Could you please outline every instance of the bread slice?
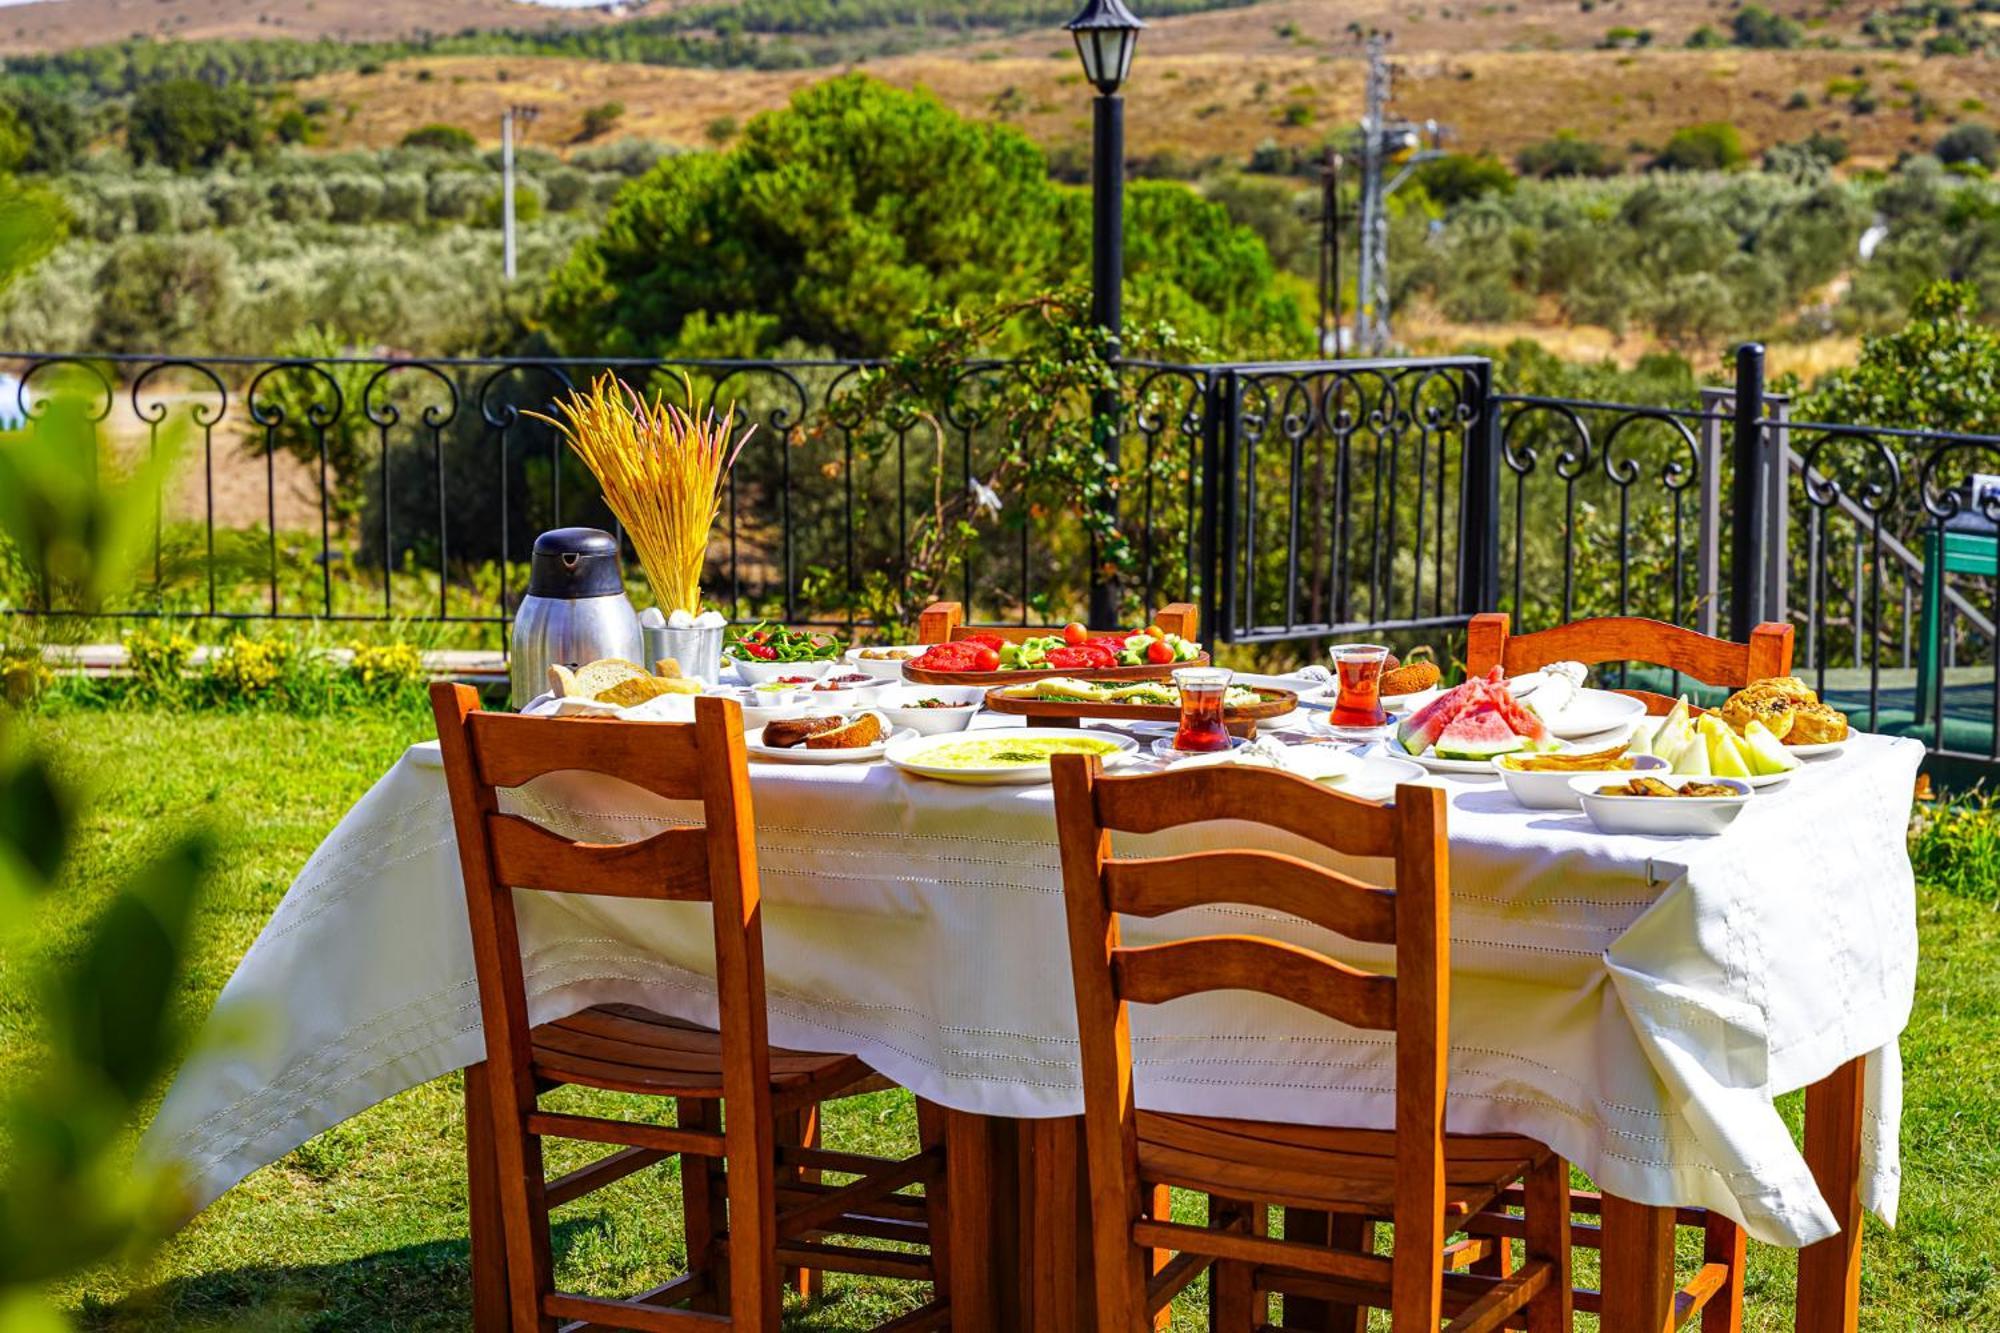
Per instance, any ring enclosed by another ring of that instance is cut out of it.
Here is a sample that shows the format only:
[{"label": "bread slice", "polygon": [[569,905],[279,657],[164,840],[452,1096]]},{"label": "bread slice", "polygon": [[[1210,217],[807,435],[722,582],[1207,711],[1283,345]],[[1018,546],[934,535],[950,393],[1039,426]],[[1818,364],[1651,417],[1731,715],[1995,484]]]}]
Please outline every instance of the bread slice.
[{"label": "bread slice", "polygon": [[582,697],[577,687],[575,672],[563,664],[551,664],[548,669],[547,675],[549,692],[557,698]]},{"label": "bread slice", "polygon": [[673,679],[683,678],[683,671],[677,659],[672,657],[663,657],[654,663],[654,672],[658,677]]},{"label": "bread slice", "polygon": [[624,679],[594,696],[596,701],[622,707],[630,707],[666,694],[699,693],[699,687],[689,690],[687,682],[647,675]]},{"label": "bread slice", "polygon": [[574,674],[574,693],[581,697],[594,699],[625,680],[649,675],[644,668],[633,662],[623,659],[608,658],[593,661],[577,668]]},{"label": "bread slice", "polygon": [[880,718],[872,712],[865,712],[857,715],[851,720],[833,729],[815,732],[805,739],[806,749],[842,749],[861,748],[875,744],[882,738],[884,731]]}]

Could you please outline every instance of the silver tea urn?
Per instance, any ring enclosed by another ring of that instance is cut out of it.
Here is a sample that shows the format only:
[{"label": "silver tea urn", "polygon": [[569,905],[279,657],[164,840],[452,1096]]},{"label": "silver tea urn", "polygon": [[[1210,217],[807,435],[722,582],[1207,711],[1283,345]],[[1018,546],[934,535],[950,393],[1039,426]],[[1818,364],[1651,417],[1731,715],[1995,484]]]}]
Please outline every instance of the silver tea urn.
[{"label": "silver tea urn", "polygon": [[547,689],[548,668],[555,663],[572,667],[603,658],[642,659],[643,641],[638,618],[622,587],[617,540],[607,531],[578,526],[544,532],[534,542],[528,589],[516,613],[510,647],[510,704],[517,710]]}]

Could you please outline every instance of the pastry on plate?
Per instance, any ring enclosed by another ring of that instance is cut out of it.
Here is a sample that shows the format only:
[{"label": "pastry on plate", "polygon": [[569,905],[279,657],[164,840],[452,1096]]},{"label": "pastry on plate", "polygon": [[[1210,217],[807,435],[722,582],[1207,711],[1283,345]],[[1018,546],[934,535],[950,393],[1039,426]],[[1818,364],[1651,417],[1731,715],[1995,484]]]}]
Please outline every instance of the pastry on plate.
[{"label": "pastry on plate", "polygon": [[846,720],[838,715],[817,715],[806,717],[774,720],[765,726],[762,737],[763,744],[777,748],[793,748],[806,742],[817,733],[831,730],[844,725]]}]

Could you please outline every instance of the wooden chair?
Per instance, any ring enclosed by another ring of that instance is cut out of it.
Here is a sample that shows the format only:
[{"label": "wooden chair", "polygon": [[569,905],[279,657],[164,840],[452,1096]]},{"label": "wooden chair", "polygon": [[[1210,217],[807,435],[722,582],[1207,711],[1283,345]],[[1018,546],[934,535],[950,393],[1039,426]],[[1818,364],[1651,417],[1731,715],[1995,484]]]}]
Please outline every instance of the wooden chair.
[{"label": "wooden chair", "polygon": [[[1594,665],[1604,662],[1642,662],[1671,669],[1707,685],[1737,689],[1756,680],[1791,674],[1794,632],[1790,625],[1766,622],[1755,627],[1747,644],[1733,643],[1665,622],[1641,617],[1608,617],[1588,619],[1530,634],[1512,635],[1507,613],[1484,613],[1473,617],[1469,626],[1466,663],[1468,676],[1484,675],[1498,665],[1510,676],[1538,670],[1552,662],[1568,660]],[[1652,691],[1622,690],[1646,703],[1652,715],[1664,715],[1675,701]]]},{"label": "wooden chair", "polygon": [[[1017,642],[1025,638],[1061,632],[1061,626],[1021,626],[971,627],[966,625],[963,605],[957,602],[942,601],[931,604],[919,615],[918,642],[927,645],[959,640],[976,633],[994,635],[1008,642]],[[1192,641],[1198,641],[1199,609],[1188,603],[1171,603],[1160,608],[1152,621],[1164,631]]]},{"label": "wooden chair", "polygon": [[[1211,1265],[1215,1329],[1235,1333],[1266,1327],[1263,1292],[1391,1311],[1394,1333],[1434,1333],[1447,1313],[1454,1333],[1475,1333],[1523,1322],[1534,1333],[1569,1333],[1568,1165],[1543,1145],[1515,1135],[1449,1135],[1444,1128],[1448,1010],[1448,897],[1444,791],[1404,785],[1392,807],[1354,799],[1278,771],[1212,767],[1106,779],[1090,757],[1057,756],[1054,777],[1084,1077],[1085,1131],[1100,1333],[1140,1333],[1180,1287]],[[1287,1125],[1147,1111],[1136,1108],[1127,1009],[1213,990],[1261,991],[1347,1025],[1396,1033],[1395,1128],[1389,1131]],[[1364,972],[1302,947],[1250,935],[1211,935],[1134,949],[1122,946],[1118,914],[1151,917],[1214,903],[1240,904],[1301,919],[1351,939],[1395,947],[1395,976]],[[1394,859],[1395,888],[1378,888],[1288,855],[1246,850],[1215,850],[1161,858],[1113,859],[1110,832],[1140,833],[1229,818],[1275,827],[1347,855]],[[1527,1259],[1505,1278],[1446,1272],[1445,1238],[1517,1182],[1524,1182]],[[1353,1220],[1393,1220],[1394,1256],[1263,1235],[1267,1206]],[[1200,1191],[1211,1199],[1209,1228],[1171,1222],[1146,1205],[1160,1185]],[[1179,1252],[1150,1278],[1153,1250]]]},{"label": "wooden chair", "polygon": [[[1790,625],[1767,622],[1754,627],[1748,643],[1738,644],[1656,620],[1634,617],[1595,618],[1525,635],[1511,635],[1506,613],[1475,615],[1468,630],[1467,674],[1484,674],[1499,665],[1509,675],[1534,671],[1556,660],[1574,660],[1590,665],[1608,661],[1639,661],[1667,667],[1708,685],[1736,689],[1760,679],[1791,674],[1795,633]],[[1679,1291],[1684,1318],[1699,1312],[1709,1333],[1740,1333],[1747,1244],[1741,1227],[1728,1217],[1700,1208],[1676,1209],[1676,1225],[1701,1231],[1703,1264]],[[1500,1239],[1521,1233],[1518,1219],[1497,1216],[1475,1219],[1470,1228],[1476,1235]],[[1674,701],[1651,691],[1621,690],[1644,701],[1653,716],[1667,713]],[[1579,1191],[1572,1200],[1578,1214],[1593,1215],[1602,1211],[1599,1194]],[[1600,1248],[1601,1232],[1595,1225],[1578,1225],[1574,1243],[1581,1248]],[[1504,1271],[1505,1248],[1492,1252],[1484,1271]],[[1596,1292],[1580,1293],[1580,1308],[1595,1309]]]},{"label": "wooden chair", "polygon": [[[468,1145],[476,1184],[497,1193],[505,1245],[510,1324],[515,1333],[538,1333],[564,1318],[586,1325],[657,1331],[729,1328],[777,1333],[781,1269],[851,1271],[932,1281],[935,1299],[889,1326],[901,1333],[945,1327],[948,1317],[940,1256],[822,1244],[823,1236],[861,1235],[924,1243],[945,1235],[941,1135],[936,1109],[919,1104],[926,1147],[901,1162],[784,1144],[782,1128],[812,1114],[822,1100],[890,1086],[858,1058],[772,1048],[767,1039],[759,892],[742,726],[735,701],[701,697],[692,725],[540,718],[481,712],[472,688],[438,682],[432,691],[466,890],[486,1045],[492,1142]],[[631,1005],[601,1005],[530,1027],[514,899],[516,889],[711,904],[721,1030],[715,1032]],[[680,1157],[690,1272],[632,1301],[557,1292],[550,1273],[549,1210],[673,1155]],[[564,769],[610,775],[671,800],[700,801],[706,824],[672,828],[631,844],[583,844],[498,809],[497,791]],[[674,1127],[540,1110],[538,1095],[564,1084],[676,1099]],[[544,1179],[541,1139],[547,1135],[614,1145],[620,1150],[555,1180]],[[859,1178],[839,1187],[816,1182],[822,1169]],[[900,1192],[921,1182],[921,1200]]]}]

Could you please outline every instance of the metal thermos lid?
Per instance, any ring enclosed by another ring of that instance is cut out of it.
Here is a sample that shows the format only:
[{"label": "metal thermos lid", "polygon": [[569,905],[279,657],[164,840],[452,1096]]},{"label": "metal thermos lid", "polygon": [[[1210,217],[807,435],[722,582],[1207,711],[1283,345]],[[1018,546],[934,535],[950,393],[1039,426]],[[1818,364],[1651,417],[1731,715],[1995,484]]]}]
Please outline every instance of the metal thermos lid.
[{"label": "metal thermos lid", "polygon": [[623,592],[617,540],[609,533],[595,528],[577,527],[545,531],[534,542],[527,596],[566,600],[619,595]]}]

